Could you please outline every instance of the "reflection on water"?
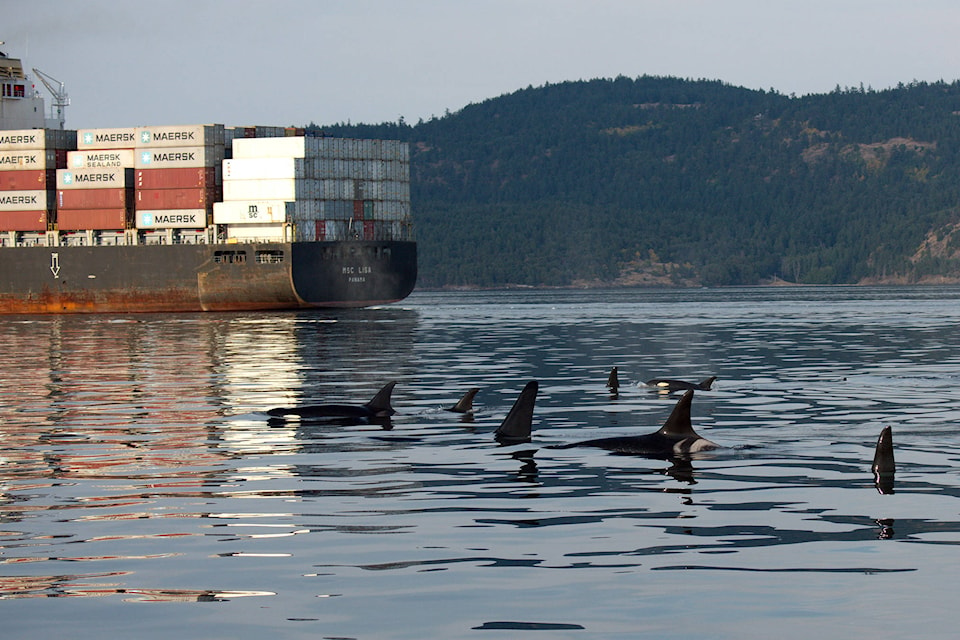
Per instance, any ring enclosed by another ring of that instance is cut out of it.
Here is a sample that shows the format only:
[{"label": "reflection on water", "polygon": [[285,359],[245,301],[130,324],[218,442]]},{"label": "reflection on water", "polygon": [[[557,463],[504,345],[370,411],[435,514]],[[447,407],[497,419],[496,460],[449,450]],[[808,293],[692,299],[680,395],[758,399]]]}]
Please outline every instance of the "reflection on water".
[{"label": "reflection on water", "polygon": [[[960,397],[960,288],[825,288],[620,292],[522,292],[415,294],[402,307],[317,313],[14,317],[0,322],[0,345],[9,363],[0,372],[0,587],[9,638],[39,637],[69,628],[69,636],[204,637],[473,637],[479,630],[615,637],[747,637],[777,635],[845,637],[923,633],[945,637],[953,628],[943,616],[957,583],[949,564],[960,537],[957,408]],[[717,374],[713,390],[696,392],[692,411],[695,430],[724,448],[685,460],[662,461],[552,444],[655,431],[678,399],[636,385],[655,376],[699,380]],[[397,380],[391,425],[267,420],[266,408],[324,402],[362,404],[387,381]],[[501,447],[492,436],[526,380],[540,380],[533,442]],[[897,478],[873,474],[874,446],[884,425],[893,425]],[[471,386],[479,388],[471,415],[446,412]],[[185,603],[177,608],[129,606],[131,602]],[[616,365],[617,389],[607,382]]]}]

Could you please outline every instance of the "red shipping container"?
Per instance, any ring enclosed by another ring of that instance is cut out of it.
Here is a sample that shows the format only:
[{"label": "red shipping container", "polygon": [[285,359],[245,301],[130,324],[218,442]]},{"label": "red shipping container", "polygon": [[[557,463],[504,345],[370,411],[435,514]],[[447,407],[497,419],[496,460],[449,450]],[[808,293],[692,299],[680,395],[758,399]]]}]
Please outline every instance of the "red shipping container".
[{"label": "red shipping container", "polygon": [[374,221],[363,221],[364,237],[365,240],[371,240],[375,239],[375,226]]},{"label": "red shipping container", "polygon": [[46,231],[51,217],[47,211],[43,210],[36,210],[32,211],[6,211],[0,212],[0,231]]},{"label": "red shipping container", "polygon": [[23,190],[44,190],[49,187],[54,189],[56,178],[56,170],[41,170],[4,171],[0,171],[0,191]]},{"label": "red shipping container", "polygon": [[128,210],[123,208],[106,208],[104,209],[59,209],[57,213],[57,226],[62,231],[87,230],[117,230],[131,228],[132,219]]},{"label": "red shipping container", "polygon": [[57,210],[68,209],[115,209],[130,208],[132,197],[132,190],[123,188],[107,189],[57,190]]},{"label": "red shipping container", "polygon": [[364,220],[364,205],[362,200],[353,200],[353,220],[360,221]]},{"label": "red shipping container", "polygon": [[212,207],[213,202],[219,201],[221,190],[214,188],[183,188],[181,189],[136,189],[136,208],[144,210],[189,209],[194,209]]},{"label": "red shipping container", "polygon": [[209,188],[215,185],[217,167],[205,167],[203,168],[140,169],[136,170],[135,179],[135,184],[138,189],[172,189],[195,188]]}]

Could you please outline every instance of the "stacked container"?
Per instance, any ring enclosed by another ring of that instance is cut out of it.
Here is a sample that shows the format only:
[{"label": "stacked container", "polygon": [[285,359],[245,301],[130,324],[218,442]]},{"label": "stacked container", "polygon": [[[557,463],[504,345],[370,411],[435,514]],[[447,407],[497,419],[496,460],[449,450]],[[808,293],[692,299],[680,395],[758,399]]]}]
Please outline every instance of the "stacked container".
[{"label": "stacked container", "polygon": [[232,158],[223,162],[223,202],[214,206],[214,223],[227,225],[227,237],[248,239],[254,237],[268,240],[285,239],[285,228],[295,228],[295,240],[408,239],[410,234],[409,150],[405,143],[392,141],[286,136],[271,138],[233,138]]},{"label": "stacked container", "polygon": [[57,225],[60,231],[104,230],[122,230],[130,228],[133,198],[132,169],[120,167],[98,168],[58,169],[56,173],[57,181]]},{"label": "stacked container", "polygon": [[57,192],[58,228],[62,231],[122,231],[132,227],[133,196],[132,163],[136,138],[136,128],[116,128],[81,129],[77,133],[76,150],[68,154],[66,168],[57,171]]},{"label": "stacked container", "polygon": [[0,131],[0,231],[29,232],[46,232],[56,220],[55,193],[56,170],[66,166],[68,151],[77,148],[77,131],[63,130],[27,129]]},{"label": "stacked container", "polygon": [[225,126],[218,124],[202,125],[142,127],[137,129],[134,163],[135,173],[136,227],[140,229],[202,229],[207,227],[212,218],[214,202],[219,200],[222,192],[220,170],[225,150]]}]

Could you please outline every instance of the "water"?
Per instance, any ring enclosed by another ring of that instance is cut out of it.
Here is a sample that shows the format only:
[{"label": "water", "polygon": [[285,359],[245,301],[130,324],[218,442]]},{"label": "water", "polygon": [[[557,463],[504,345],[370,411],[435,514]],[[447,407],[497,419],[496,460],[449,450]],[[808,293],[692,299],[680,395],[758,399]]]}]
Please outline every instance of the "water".
[{"label": "water", "polygon": [[[4,638],[476,638],[662,638],[953,637],[952,607],[960,582],[953,565],[960,540],[960,385],[960,288],[754,289],[628,292],[417,293],[399,306],[339,312],[31,317],[0,318],[0,535],[0,618]],[[695,395],[692,421],[700,434],[726,447],[694,459],[691,471],[664,461],[545,445],[656,430],[677,400],[636,387],[637,381],[663,376],[697,380],[719,375],[715,389]],[[388,380],[397,380],[392,426],[268,422],[264,409],[315,402],[365,402]],[[499,448],[491,437],[525,381],[540,380],[533,443]],[[876,437],[885,424],[893,426],[897,465],[895,494],[880,494],[869,471]],[[471,386],[480,387],[473,422],[442,410]],[[605,388],[607,373],[616,364],[623,385],[616,399]]]}]

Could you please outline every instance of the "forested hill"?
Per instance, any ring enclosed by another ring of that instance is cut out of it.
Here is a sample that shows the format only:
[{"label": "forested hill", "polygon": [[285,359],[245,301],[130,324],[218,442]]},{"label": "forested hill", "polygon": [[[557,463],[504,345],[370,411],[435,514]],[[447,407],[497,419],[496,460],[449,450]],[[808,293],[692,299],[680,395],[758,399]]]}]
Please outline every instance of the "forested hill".
[{"label": "forested hill", "polygon": [[520,90],[418,124],[318,125],[328,135],[397,138],[411,142],[413,207],[420,251],[420,286],[717,285],[751,284],[781,280],[802,283],[922,282],[960,281],[960,83],[912,83],[887,90],[839,89],[827,94],[797,97],[736,87],[719,82],[647,76],[561,83]]}]

